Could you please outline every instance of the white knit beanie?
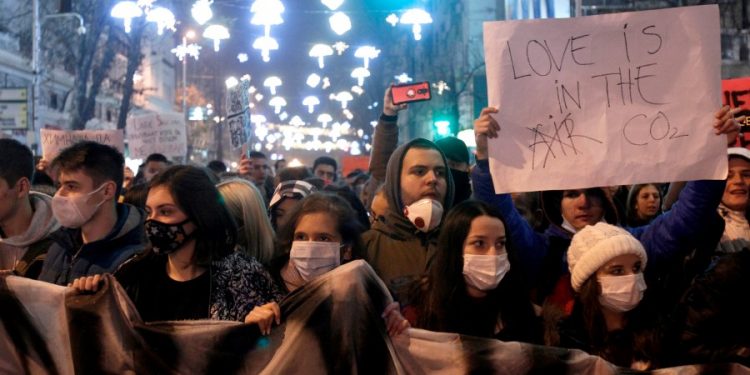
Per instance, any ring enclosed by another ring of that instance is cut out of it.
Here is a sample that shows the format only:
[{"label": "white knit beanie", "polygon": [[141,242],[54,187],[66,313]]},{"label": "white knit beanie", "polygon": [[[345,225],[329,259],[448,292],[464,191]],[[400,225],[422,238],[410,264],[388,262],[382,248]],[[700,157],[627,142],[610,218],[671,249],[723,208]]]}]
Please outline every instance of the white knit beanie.
[{"label": "white knit beanie", "polygon": [[595,225],[585,227],[574,235],[567,252],[568,265],[571,275],[571,283],[574,290],[578,291],[584,282],[601,267],[617,256],[627,254],[637,255],[642,260],[642,269],[646,269],[647,255],[642,244],[626,230],[600,221]]}]

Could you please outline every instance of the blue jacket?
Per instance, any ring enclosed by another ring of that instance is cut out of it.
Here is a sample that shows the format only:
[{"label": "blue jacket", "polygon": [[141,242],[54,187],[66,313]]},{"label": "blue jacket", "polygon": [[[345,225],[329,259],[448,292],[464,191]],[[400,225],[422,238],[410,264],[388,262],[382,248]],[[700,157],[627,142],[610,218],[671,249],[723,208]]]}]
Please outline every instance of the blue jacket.
[{"label": "blue jacket", "polygon": [[66,285],[77,278],[84,276],[107,273],[112,273],[125,261],[145,249],[148,243],[143,226],[144,214],[135,207],[125,204],[117,204],[117,211],[118,219],[112,230],[105,238],[83,245],[80,229],[61,228],[51,234],[53,243],[49,249],[38,280],[54,283],[60,285]]},{"label": "blue jacket", "polygon": [[[634,228],[625,228],[644,245],[648,256],[648,266],[645,272],[652,273],[667,265],[672,260],[693,248],[695,243],[704,236],[704,229],[710,226],[709,221],[719,204],[726,184],[725,180],[704,180],[689,182],[681,192],[678,201],[671,210],[661,215],[645,226]],[[524,218],[517,211],[509,194],[495,194],[487,160],[478,160],[476,166],[472,172],[472,179],[475,197],[499,209],[506,222],[506,231],[524,267],[530,282],[536,281],[543,263],[550,247],[550,243],[553,238],[570,240],[573,234],[553,225],[543,234],[535,232]],[[560,260],[560,265],[567,274],[567,258],[563,255]]]}]

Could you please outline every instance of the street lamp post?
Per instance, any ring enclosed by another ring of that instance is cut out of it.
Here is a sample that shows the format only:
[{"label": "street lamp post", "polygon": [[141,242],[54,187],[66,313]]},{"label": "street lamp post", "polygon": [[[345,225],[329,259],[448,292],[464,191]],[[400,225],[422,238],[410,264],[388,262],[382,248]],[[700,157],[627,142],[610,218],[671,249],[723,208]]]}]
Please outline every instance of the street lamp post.
[{"label": "street lamp post", "polygon": [[41,17],[39,0],[33,0],[32,5],[33,18],[32,39],[32,101],[31,106],[32,120],[30,123],[31,127],[32,139],[31,143],[35,143],[37,127],[36,124],[39,114],[41,87],[41,37],[43,23],[51,19],[73,17],[79,20],[79,26],[76,32],[80,35],[85,33],[84,20],[80,14],[72,12],[54,14]]}]

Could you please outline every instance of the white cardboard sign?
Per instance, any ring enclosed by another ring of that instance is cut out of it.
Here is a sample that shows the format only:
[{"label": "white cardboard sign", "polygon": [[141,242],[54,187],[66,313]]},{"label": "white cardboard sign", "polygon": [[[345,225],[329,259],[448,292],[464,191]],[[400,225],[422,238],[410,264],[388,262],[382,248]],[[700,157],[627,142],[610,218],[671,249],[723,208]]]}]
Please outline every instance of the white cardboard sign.
[{"label": "white cardboard sign", "polygon": [[721,106],[719,15],[717,5],[708,5],[567,19],[488,22],[484,24],[484,44],[486,60],[489,104],[500,108],[494,117],[502,127],[498,137],[489,141],[490,165],[495,188],[498,193],[531,191],[703,179],[725,179],[727,171],[726,138],[714,135],[712,127],[715,113]]},{"label": "white cardboard sign", "polygon": [[184,118],[181,114],[148,114],[144,115],[128,117],[126,129],[130,157],[134,159],[142,159],[153,153],[160,153],[168,157],[184,157],[187,152],[187,147],[186,128]]},{"label": "white cardboard sign", "polygon": [[51,161],[64,149],[72,145],[81,141],[92,141],[111,146],[115,148],[122,153],[124,152],[124,136],[122,130],[66,130],[40,129],[42,155],[45,160]]}]

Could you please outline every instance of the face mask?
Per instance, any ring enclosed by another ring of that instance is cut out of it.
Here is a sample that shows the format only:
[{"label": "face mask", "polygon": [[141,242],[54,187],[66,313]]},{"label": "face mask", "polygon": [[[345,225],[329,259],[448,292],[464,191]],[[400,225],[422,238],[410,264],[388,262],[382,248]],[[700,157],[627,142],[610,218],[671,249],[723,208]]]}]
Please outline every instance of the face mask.
[{"label": "face mask", "polygon": [[103,183],[99,188],[85,195],[73,196],[72,197],[56,194],[52,199],[51,205],[54,217],[63,227],[72,228],[79,228],[91,219],[98,209],[105,201],[102,201],[93,206],[88,203],[88,199],[94,194],[103,189],[105,185]]},{"label": "face mask", "polygon": [[311,280],[335,268],[341,264],[340,261],[341,256],[340,251],[341,245],[337,242],[301,241],[293,241],[290,253],[290,260],[295,267],[302,278],[306,282]]},{"label": "face mask", "polygon": [[180,223],[174,224],[168,224],[154,220],[146,220],[145,225],[146,234],[150,242],[155,253],[160,254],[168,254],[173,252],[178,249],[192,237],[194,233],[186,234],[184,224],[189,223],[190,218]]},{"label": "face mask", "polygon": [[466,284],[482,291],[487,291],[495,289],[510,269],[510,265],[507,253],[496,255],[481,255],[463,254],[464,260],[463,273]]},{"label": "face mask", "polygon": [[603,276],[597,277],[601,287],[601,294],[598,299],[601,305],[618,312],[626,312],[632,310],[639,304],[643,297],[643,293],[647,289],[643,273],[620,276]]},{"label": "face mask", "polygon": [[418,229],[423,232],[428,232],[436,228],[440,224],[443,213],[443,206],[437,201],[427,198],[423,198],[404,208],[404,214],[414,225]]},{"label": "face mask", "polygon": [[468,200],[471,196],[472,192],[469,173],[462,171],[454,169],[450,169],[454,184],[454,197],[453,204],[455,205],[466,200]]}]

